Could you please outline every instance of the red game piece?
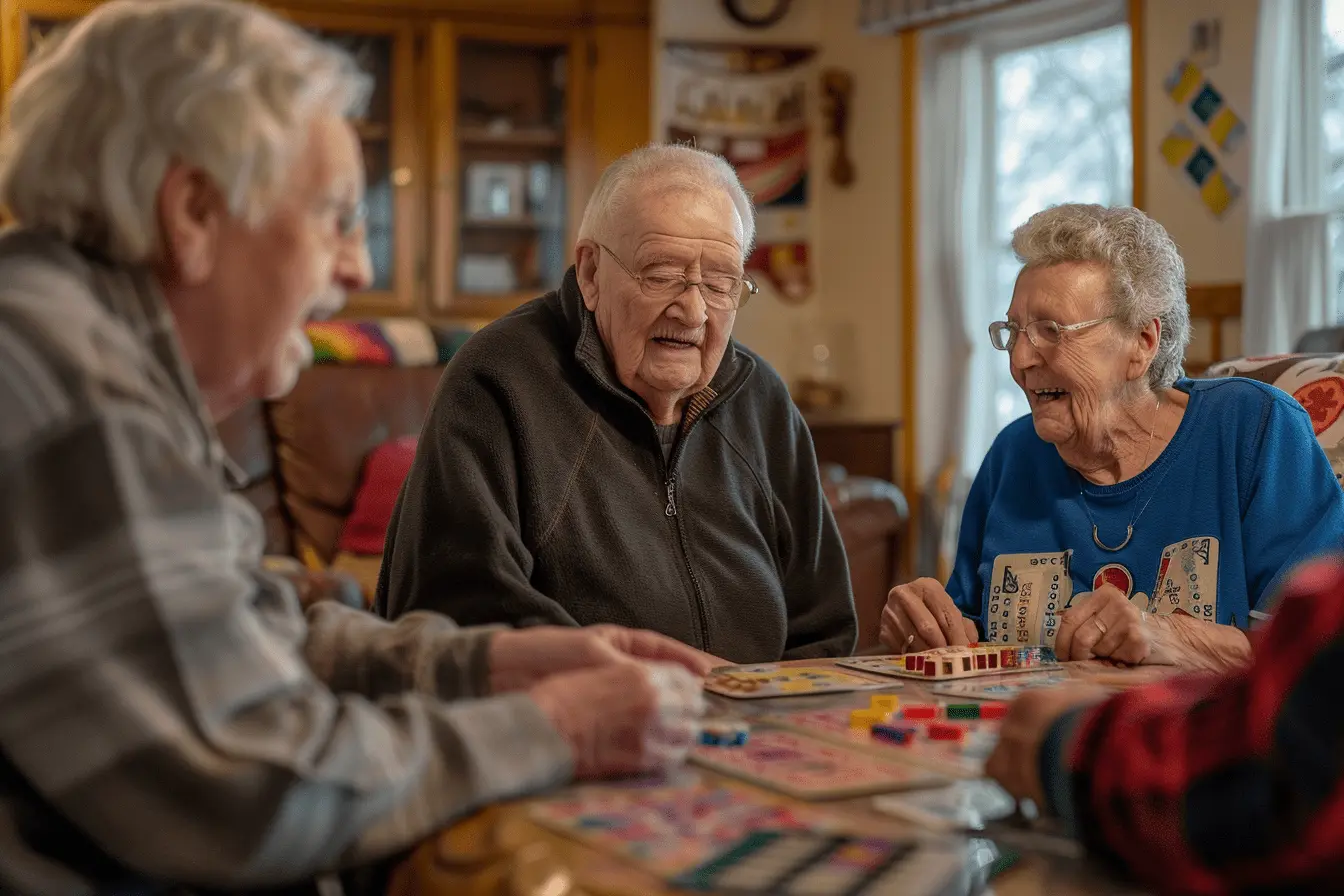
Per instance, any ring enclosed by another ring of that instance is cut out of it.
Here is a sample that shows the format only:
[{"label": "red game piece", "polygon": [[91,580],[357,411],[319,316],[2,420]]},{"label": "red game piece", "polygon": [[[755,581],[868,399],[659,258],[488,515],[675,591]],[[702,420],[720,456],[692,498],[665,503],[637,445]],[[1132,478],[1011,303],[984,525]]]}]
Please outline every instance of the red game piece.
[{"label": "red game piece", "polygon": [[935,723],[927,726],[927,736],[932,740],[946,741],[951,740],[961,740],[964,734],[963,729],[959,726],[947,724]]},{"label": "red game piece", "polygon": [[1006,716],[1008,709],[1008,704],[1000,702],[982,704],[980,708],[980,719],[1001,719]]},{"label": "red game piece", "polygon": [[901,708],[900,713],[901,717],[907,719],[933,719],[937,718],[938,711],[936,706],[915,704],[913,705],[906,705]]}]

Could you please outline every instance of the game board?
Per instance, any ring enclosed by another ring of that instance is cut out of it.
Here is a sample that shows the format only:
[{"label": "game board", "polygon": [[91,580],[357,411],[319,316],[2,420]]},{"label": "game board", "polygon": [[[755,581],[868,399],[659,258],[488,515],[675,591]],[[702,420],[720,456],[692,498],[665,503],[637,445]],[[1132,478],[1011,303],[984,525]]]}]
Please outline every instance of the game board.
[{"label": "game board", "polygon": [[916,787],[935,786],[946,783],[946,778],[926,768],[870,752],[848,749],[839,743],[821,740],[789,730],[755,730],[747,745],[731,747],[700,746],[692,751],[691,761],[706,768],[803,800],[822,800],[867,795]]},{"label": "game board", "polygon": [[[808,711],[766,714],[758,719],[758,724],[765,724],[808,735],[831,743],[848,745],[876,755],[894,757],[944,775],[958,777],[977,777],[983,775],[985,762],[995,746],[1001,722],[994,720],[956,721],[966,732],[961,741],[934,741],[925,736],[929,721],[946,725],[948,720],[903,720],[898,723],[918,728],[916,736],[909,743],[897,744],[877,739],[867,731],[851,729],[848,707]],[[758,730],[754,736],[759,738],[762,733]]]},{"label": "game board", "polygon": [[752,832],[704,864],[670,881],[678,889],[725,894],[766,894],[770,896],[821,896],[828,893],[849,896],[878,896],[882,894],[901,894],[905,896],[934,896],[945,893],[962,872],[963,859],[950,848],[922,844],[911,839],[901,840],[826,835],[789,830]]},{"label": "game board", "polygon": [[711,671],[704,688],[713,693],[732,698],[747,699],[838,693],[892,687],[891,681],[877,681],[829,666],[788,666],[775,663],[726,667]]},{"label": "game board", "polygon": [[857,657],[837,661],[837,666],[887,676],[935,681],[1059,669],[1053,650],[1042,647],[1012,647],[977,645],[938,648],[914,653],[871,657]]},{"label": "game board", "polygon": [[743,787],[732,785],[708,785],[698,781],[676,785],[613,784],[583,787],[533,805],[529,814],[537,823],[639,864],[661,876],[673,876],[697,865],[751,831],[762,829],[829,829],[832,821],[818,810],[791,807]]},{"label": "game board", "polygon": [[980,700],[995,700],[1008,701],[1029,690],[1056,687],[1078,682],[1075,678],[1065,673],[1043,672],[1039,674],[1003,676],[987,680],[967,680],[946,682],[930,688],[930,693],[943,696],[970,698]]}]

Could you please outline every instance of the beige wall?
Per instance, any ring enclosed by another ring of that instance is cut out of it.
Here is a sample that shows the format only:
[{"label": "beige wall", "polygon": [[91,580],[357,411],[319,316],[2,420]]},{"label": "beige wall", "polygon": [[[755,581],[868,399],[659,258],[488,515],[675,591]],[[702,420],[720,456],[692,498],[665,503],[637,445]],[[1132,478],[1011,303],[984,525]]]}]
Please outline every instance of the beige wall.
[{"label": "beige wall", "polygon": [[[742,29],[722,12],[720,0],[655,0],[654,52],[659,53],[662,41],[683,39],[817,45],[817,72],[829,64],[843,67],[855,75],[850,144],[858,179],[847,190],[832,185],[824,174],[829,156],[814,83],[808,109],[815,125],[811,164],[811,198],[814,293],[806,303],[794,306],[780,302],[767,283],[739,315],[736,334],[743,343],[762,354],[788,381],[803,368],[801,347],[807,336],[820,333],[835,341],[856,417],[894,418],[900,415],[900,321],[898,244],[900,219],[897,196],[898,150],[898,49],[895,37],[867,37],[857,33],[858,0],[796,0],[782,22],[766,30]],[[654,98],[660,94],[656,60]],[[655,102],[655,129],[659,121]]]}]

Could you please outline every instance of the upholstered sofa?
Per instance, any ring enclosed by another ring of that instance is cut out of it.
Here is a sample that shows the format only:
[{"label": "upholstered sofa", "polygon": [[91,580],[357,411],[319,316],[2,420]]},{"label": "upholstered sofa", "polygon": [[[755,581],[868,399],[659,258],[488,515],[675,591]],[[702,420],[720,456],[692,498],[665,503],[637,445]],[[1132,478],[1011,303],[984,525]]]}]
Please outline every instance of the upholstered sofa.
[{"label": "upholstered sofa", "polygon": [[[320,324],[310,329],[318,363],[302,374],[294,391],[282,401],[251,404],[220,425],[220,433],[231,456],[244,472],[247,484],[242,492],[260,511],[266,525],[268,554],[312,570],[335,570],[355,577],[367,597],[376,582],[381,543],[369,550],[367,537],[354,539],[352,514],[368,495],[369,460],[399,440],[418,435],[446,361],[468,334],[456,331],[432,330],[413,321]],[[881,609],[895,577],[907,514],[904,496],[892,484],[848,475],[841,468],[827,464],[823,480],[847,550],[860,621],[860,646],[876,644]]]}]

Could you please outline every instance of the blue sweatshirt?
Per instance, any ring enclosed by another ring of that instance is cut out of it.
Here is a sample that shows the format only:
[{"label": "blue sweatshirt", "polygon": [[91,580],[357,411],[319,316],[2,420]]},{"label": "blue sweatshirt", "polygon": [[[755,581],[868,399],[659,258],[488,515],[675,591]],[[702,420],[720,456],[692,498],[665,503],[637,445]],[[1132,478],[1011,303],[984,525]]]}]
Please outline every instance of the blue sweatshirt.
[{"label": "blue sweatshirt", "polygon": [[[965,614],[978,621],[984,641],[1053,644],[1058,618],[1076,597],[1109,581],[1150,613],[1182,611],[1196,617],[1247,628],[1248,615],[1297,563],[1337,547],[1344,533],[1344,495],[1305,411],[1288,393],[1258,381],[1234,377],[1203,380],[1181,379],[1175,386],[1190,395],[1185,415],[1171,441],[1154,462],[1138,476],[1112,486],[1094,486],[1064,464],[1056,449],[1036,435],[1030,415],[1016,420],[999,434],[974,480],[963,513],[956,564],[946,590]],[[1124,543],[1131,520],[1134,534],[1121,550],[1105,551],[1093,541],[1094,522],[1101,542],[1115,549]]]}]

